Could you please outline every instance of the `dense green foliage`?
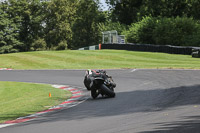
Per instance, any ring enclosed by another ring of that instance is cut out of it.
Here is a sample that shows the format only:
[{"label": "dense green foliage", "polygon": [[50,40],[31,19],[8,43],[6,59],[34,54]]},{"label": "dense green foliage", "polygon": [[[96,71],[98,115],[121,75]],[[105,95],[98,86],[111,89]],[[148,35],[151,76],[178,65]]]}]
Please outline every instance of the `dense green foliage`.
[{"label": "dense green foliage", "polygon": [[110,18],[112,22],[116,22],[130,26],[127,30],[123,30],[122,34],[126,34],[126,40],[131,43],[145,43],[150,44],[169,45],[200,46],[200,25],[199,21],[200,17],[199,10],[200,12],[200,0],[105,0],[110,6]]},{"label": "dense green foliage", "polygon": [[110,31],[115,30],[119,33],[117,34],[122,34],[123,30],[124,32],[128,26],[127,26],[123,24],[118,23],[120,22],[115,22],[107,21],[104,23],[100,23],[99,26],[102,32],[103,31]]},{"label": "dense green foliage", "polygon": [[47,5],[46,10],[47,11],[46,14],[45,23],[44,21],[45,27],[44,29],[45,33],[45,38],[47,45],[47,46],[49,49],[59,47],[58,45],[62,42],[63,44],[65,41],[66,45],[67,45],[72,38],[72,32],[71,23],[74,22],[74,17],[76,10],[76,3],[72,2],[69,0],[54,0],[51,2],[47,2],[46,5]]},{"label": "dense green foliage", "polygon": [[156,23],[155,25],[156,20],[153,18],[149,17],[145,17],[142,21],[135,23],[133,23],[131,27],[126,31],[122,33],[125,34],[128,42],[143,43],[150,43],[154,44],[155,43],[152,37],[153,29],[154,31]]},{"label": "dense green foliage", "polygon": [[18,26],[14,21],[12,18],[11,20],[9,15],[5,13],[7,9],[7,5],[5,5],[1,4],[0,7],[0,53],[1,53],[17,52],[19,48],[22,44],[19,40],[19,31],[18,33],[19,29]]},{"label": "dense green foliage", "polygon": [[117,30],[119,34],[125,34],[128,42],[133,43],[169,44],[170,45],[186,45],[199,46],[200,29],[199,27],[200,11],[200,0],[120,0],[106,0],[106,1],[110,7],[108,11],[102,11],[99,0],[53,0],[40,2],[40,0],[7,0],[0,2],[0,53],[5,53],[44,50],[55,50],[74,49],[91,45],[96,45],[101,42],[103,31]]},{"label": "dense green foliage", "polygon": [[171,45],[192,46],[200,46],[200,24],[196,21],[191,18],[181,17],[183,18],[178,17],[174,18],[162,18],[144,17],[142,20],[136,23],[133,23],[129,30],[123,33],[126,35],[127,39],[128,42],[143,43],[150,44],[167,45]]},{"label": "dense green foliage", "polygon": [[72,42],[70,46],[72,48],[82,46],[96,45],[98,44],[101,37],[100,29],[98,25],[99,23],[103,23],[105,20],[105,16],[102,12],[98,10],[99,8],[98,4],[93,1],[95,0],[90,0],[84,1],[86,0],[81,0],[78,4],[78,8],[76,12],[76,19],[72,27],[73,36],[72,38]]},{"label": "dense green foliage", "polygon": [[48,49],[53,50],[58,50],[70,48],[74,48],[97,44],[99,43],[101,36],[99,27],[99,23],[103,23],[105,20],[105,16],[100,9],[98,0],[95,1],[91,0],[53,0],[46,2],[40,2],[40,0],[8,0],[0,3],[0,53],[5,53],[23,51],[40,50],[44,50]]},{"label": "dense green foliage", "polygon": [[200,19],[199,10],[200,12],[200,1],[198,0],[106,0],[107,2],[111,7],[112,14],[111,17],[113,21],[118,21],[121,23],[127,24],[129,25],[140,20],[145,16],[149,16],[156,17],[160,16],[161,17],[178,17],[176,16],[183,17],[192,17],[196,19]]}]

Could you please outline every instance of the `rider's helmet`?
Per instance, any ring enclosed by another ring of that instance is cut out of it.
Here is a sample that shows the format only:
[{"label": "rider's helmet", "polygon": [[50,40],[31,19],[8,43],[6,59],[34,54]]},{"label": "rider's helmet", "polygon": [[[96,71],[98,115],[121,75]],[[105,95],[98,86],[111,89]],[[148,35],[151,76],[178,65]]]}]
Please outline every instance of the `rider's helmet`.
[{"label": "rider's helmet", "polygon": [[90,69],[86,70],[86,75],[90,75],[95,71],[93,70]]},{"label": "rider's helmet", "polygon": [[99,73],[106,74],[106,71],[104,70],[98,70]]},{"label": "rider's helmet", "polygon": [[101,74],[105,74],[106,76],[106,71],[104,70],[95,70],[97,71],[89,69],[86,71],[86,75],[97,74],[97,75]]}]

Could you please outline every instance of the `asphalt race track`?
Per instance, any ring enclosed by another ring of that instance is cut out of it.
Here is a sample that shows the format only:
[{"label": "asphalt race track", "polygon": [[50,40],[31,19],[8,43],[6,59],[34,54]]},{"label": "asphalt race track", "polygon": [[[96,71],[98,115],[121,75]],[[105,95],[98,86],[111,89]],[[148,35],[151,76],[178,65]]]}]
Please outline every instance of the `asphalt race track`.
[{"label": "asphalt race track", "polygon": [[[107,70],[108,74],[112,76],[117,85],[116,90],[116,98],[110,98],[104,99],[100,98],[96,100],[91,99],[88,91],[88,100],[74,107],[44,115],[31,121],[3,128],[0,129],[0,133],[189,133],[200,133],[200,70],[139,70],[125,69],[123,70]],[[0,81],[10,81],[29,82],[55,84],[70,85],[84,87],[83,82],[83,78],[85,73],[84,70],[14,70],[12,71],[0,71]]]}]

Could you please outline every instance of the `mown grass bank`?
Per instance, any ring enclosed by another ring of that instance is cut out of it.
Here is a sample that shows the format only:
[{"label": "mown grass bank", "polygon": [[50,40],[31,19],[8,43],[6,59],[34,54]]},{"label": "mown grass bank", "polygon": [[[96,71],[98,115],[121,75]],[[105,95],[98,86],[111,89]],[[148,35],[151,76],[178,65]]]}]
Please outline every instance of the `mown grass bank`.
[{"label": "mown grass bank", "polygon": [[[72,96],[70,92],[59,89],[54,88],[50,85],[40,84],[25,83],[15,82],[4,82],[0,81],[0,123],[4,122],[8,120],[12,120],[22,116],[26,116],[49,108],[55,105],[57,105],[64,101],[69,97]],[[51,92],[52,96],[53,97],[49,97],[49,92]]]},{"label": "mown grass bank", "polygon": [[109,69],[132,68],[170,68],[175,69],[173,68],[194,69],[200,69],[200,59],[196,58],[193,58],[189,55],[179,55],[162,53],[142,52],[137,52],[121,50],[100,50],[92,51],[84,50],[86,51],[72,50],[68,50],[64,51],[49,51],[27,52],[23,53],[5,54],[0,55],[0,68],[5,67],[5,68],[22,69],[90,69]]}]

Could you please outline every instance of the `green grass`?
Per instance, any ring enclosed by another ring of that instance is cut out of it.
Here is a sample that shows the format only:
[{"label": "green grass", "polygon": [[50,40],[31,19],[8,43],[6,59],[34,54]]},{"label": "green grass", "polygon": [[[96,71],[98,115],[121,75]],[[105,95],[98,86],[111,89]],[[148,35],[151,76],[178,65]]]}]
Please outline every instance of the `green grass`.
[{"label": "green grass", "polygon": [[[0,54],[0,68],[27,69],[109,69],[132,68],[167,68],[174,69],[178,68],[185,69],[200,69],[200,58],[193,58],[189,55],[180,55],[160,53],[142,52],[137,52],[121,50],[103,50],[89,51],[68,50],[64,51],[49,51],[29,52],[9,54]],[[9,120],[15,119],[19,117],[34,113],[48,108],[51,106],[56,105],[60,103],[70,95],[69,92],[53,88],[49,85],[37,84],[24,83],[12,82],[0,82],[0,123]],[[49,98],[48,95],[50,91],[53,97]]]},{"label": "green grass", "polygon": [[173,68],[196,69],[200,69],[200,58],[192,58],[191,55],[180,55],[161,53],[141,52],[137,52],[121,50],[100,50],[92,51],[84,50],[86,51],[70,50],[64,51],[49,51],[29,52],[9,54],[4,54],[0,55],[0,68],[5,67],[5,68],[22,69],[90,69],[109,69],[132,68],[169,68],[173,69]]},{"label": "green grass", "polygon": [[[8,120],[12,120],[22,116],[26,116],[30,114],[50,108],[52,106],[57,105],[66,100],[67,98],[71,96],[70,92],[59,89],[54,88],[50,85],[40,84],[22,83],[18,82],[4,82],[0,81],[0,123],[4,122]],[[49,97],[49,92],[51,92],[52,96],[53,97]]]}]

